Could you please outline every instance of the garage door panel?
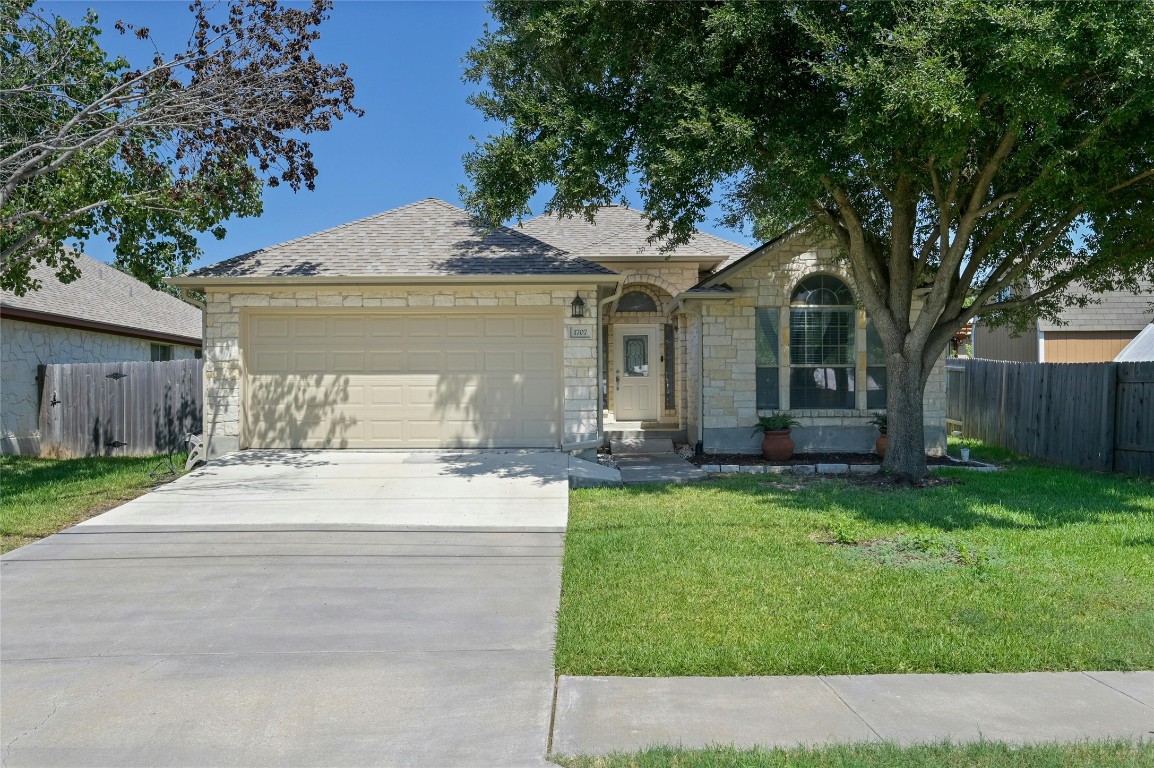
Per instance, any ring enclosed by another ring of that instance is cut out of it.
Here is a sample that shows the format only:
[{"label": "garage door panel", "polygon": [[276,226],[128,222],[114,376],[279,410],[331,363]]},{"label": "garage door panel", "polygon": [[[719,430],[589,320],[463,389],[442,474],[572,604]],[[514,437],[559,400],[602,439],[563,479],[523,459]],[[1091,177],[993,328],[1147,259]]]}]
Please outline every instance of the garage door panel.
[{"label": "garage door panel", "polygon": [[466,317],[449,317],[446,321],[446,337],[451,338],[457,338],[466,337],[470,338],[479,336],[481,330],[475,316],[468,316]]},{"label": "garage door panel", "polygon": [[445,322],[444,318],[437,316],[433,316],[423,317],[419,316],[407,318],[406,327],[406,335],[412,337],[443,337],[445,334]]},{"label": "garage door panel", "polygon": [[256,317],[252,327],[252,332],[254,337],[263,339],[267,338],[282,339],[289,335],[289,318],[285,317]]},{"label": "garage door panel", "polygon": [[515,372],[520,369],[518,358],[518,352],[510,350],[485,350],[483,370],[486,372]]},{"label": "garage door panel", "polygon": [[480,369],[482,357],[483,353],[479,350],[464,351],[458,350],[450,350],[446,352],[445,363],[446,370],[451,373],[467,373],[474,372]]},{"label": "garage door panel", "polygon": [[526,372],[547,372],[552,375],[558,369],[558,356],[555,352],[548,350],[528,350],[523,355],[521,369]]},{"label": "garage door panel", "polygon": [[485,316],[483,320],[484,336],[492,338],[504,338],[515,337],[519,334],[520,330],[518,318],[507,316]]},{"label": "garage door panel", "polygon": [[347,373],[348,374],[362,374],[365,370],[365,355],[363,351],[351,351],[335,350],[331,353],[329,370],[337,374]]},{"label": "garage door panel", "polygon": [[404,336],[405,332],[405,318],[397,316],[397,317],[378,316],[370,318],[367,322],[368,324],[368,335],[375,337],[381,337],[396,338]]},{"label": "garage door panel", "polygon": [[450,314],[410,316],[348,312],[344,313],[253,315],[246,335],[246,443],[254,447],[349,448],[464,447],[555,447],[559,442],[560,335],[542,333],[541,328],[562,330],[561,318],[539,315]]},{"label": "garage door panel", "polygon": [[251,356],[250,369],[255,373],[281,373],[290,370],[289,360],[290,354],[285,350],[258,350]]},{"label": "garage door panel", "polygon": [[548,316],[542,316],[531,321],[523,323],[522,334],[524,337],[537,338],[543,337],[548,338],[556,338],[560,336],[560,323],[556,318]]},{"label": "garage door panel", "polygon": [[328,336],[328,323],[324,317],[301,316],[301,317],[291,317],[291,335],[297,337],[318,337],[323,338]]},{"label": "garage door panel", "polygon": [[399,350],[390,350],[388,351],[369,351],[367,359],[368,366],[366,372],[372,374],[396,374],[403,373],[404,369],[403,353]]}]

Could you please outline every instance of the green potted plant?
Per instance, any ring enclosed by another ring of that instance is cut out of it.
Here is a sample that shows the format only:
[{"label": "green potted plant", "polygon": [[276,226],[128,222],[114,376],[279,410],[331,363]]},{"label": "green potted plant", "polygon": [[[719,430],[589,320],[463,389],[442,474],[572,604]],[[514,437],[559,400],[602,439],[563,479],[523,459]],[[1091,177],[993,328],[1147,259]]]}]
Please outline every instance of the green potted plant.
[{"label": "green potted plant", "polygon": [[761,448],[764,458],[771,461],[787,461],[793,456],[794,444],[790,436],[792,427],[802,425],[788,412],[778,412],[765,416],[760,416],[757,423],[753,428],[753,434],[763,433]]},{"label": "green potted plant", "polygon": [[887,434],[888,428],[888,414],[885,412],[877,412],[872,414],[872,418],[870,422],[878,427],[880,435],[875,442],[875,452],[880,457],[884,458],[886,452],[888,440]]}]

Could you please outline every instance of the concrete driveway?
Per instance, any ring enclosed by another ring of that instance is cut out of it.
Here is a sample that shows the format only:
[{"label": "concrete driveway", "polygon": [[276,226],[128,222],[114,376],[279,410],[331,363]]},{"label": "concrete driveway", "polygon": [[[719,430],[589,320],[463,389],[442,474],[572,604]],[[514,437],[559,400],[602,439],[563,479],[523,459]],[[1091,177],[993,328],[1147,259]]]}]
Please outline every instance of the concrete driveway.
[{"label": "concrete driveway", "polygon": [[3,685],[0,698],[4,766],[382,765],[487,766],[544,765],[553,690],[552,647],[567,496],[566,455],[551,453],[461,453],[247,452],[226,458],[89,522],[4,556],[0,632]]}]

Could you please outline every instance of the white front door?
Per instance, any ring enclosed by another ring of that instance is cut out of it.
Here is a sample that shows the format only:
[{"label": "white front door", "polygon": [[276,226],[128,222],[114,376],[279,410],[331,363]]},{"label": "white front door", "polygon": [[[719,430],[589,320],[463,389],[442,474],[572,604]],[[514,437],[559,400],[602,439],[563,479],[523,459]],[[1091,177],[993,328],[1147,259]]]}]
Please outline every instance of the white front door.
[{"label": "white front door", "polygon": [[614,330],[615,349],[614,374],[615,395],[614,404],[614,415],[618,421],[655,421],[658,417],[659,376],[661,369],[658,339],[658,327],[654,325],[615,325]]}]

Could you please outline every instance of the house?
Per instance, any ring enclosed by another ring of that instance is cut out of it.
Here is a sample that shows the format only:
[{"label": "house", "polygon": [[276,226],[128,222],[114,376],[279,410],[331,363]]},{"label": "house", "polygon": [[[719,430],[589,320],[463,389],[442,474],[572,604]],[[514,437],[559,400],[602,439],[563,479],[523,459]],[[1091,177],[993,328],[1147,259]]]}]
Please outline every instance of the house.
[{"label": "house", "polygon": [[[252,447],[359,448],[530,447],[582,451],[600,447],[611,432],[675,434],[712,452],[757,452],[759,442],[750,432],[759,411],[792,409],[806,425],[794,432],[800,450],[869,451],[876,436],[867,414],[885,406],[885,367],[876,335],[853,299],[852,282],[838,264],[835,248],[797,232],[753,250],[703,233],[667,253],[650,244],[643,214],[620,205],[602,208],[593,225],[582,218],[537,217],[516,228],[484,229],[459,207],[431,198],[171,278],[172,285],[205,291],[205,429],[210,455]],[[944,358],[926,390],[927,448],[940,453],[945,441]]]},{"label": "house", "polygon": [[166,360],[201,356],[201,310],[166,293],[158,291],[119,270],[79,253],[74,254],[81,277],[68,284],[61,283],[50,268],[40,264],[33,273],[43,287],[20,297],[9,291],[0,292],[0,453],[31,455],[40,454],[39,415],[40,388],[38,381],[39,365],[58,363],[82,363]]},{"label": "house", "polygon": [[1100,302],[1081,307],[1068,307],[1061,312],[1061,324],[1041,319],[1031,322],[1022,334],[1015,336],[1009,328],[993,328],[983,325],[980,318],[975,323],[973,338],[973,358],[1022,362],[1044,362],[1077,363],[1112,361],[1154,318],[1154,284],[1141,283],[1142,293],[1136,294],[1126,291],[1110,291],[1099,294]]}]

